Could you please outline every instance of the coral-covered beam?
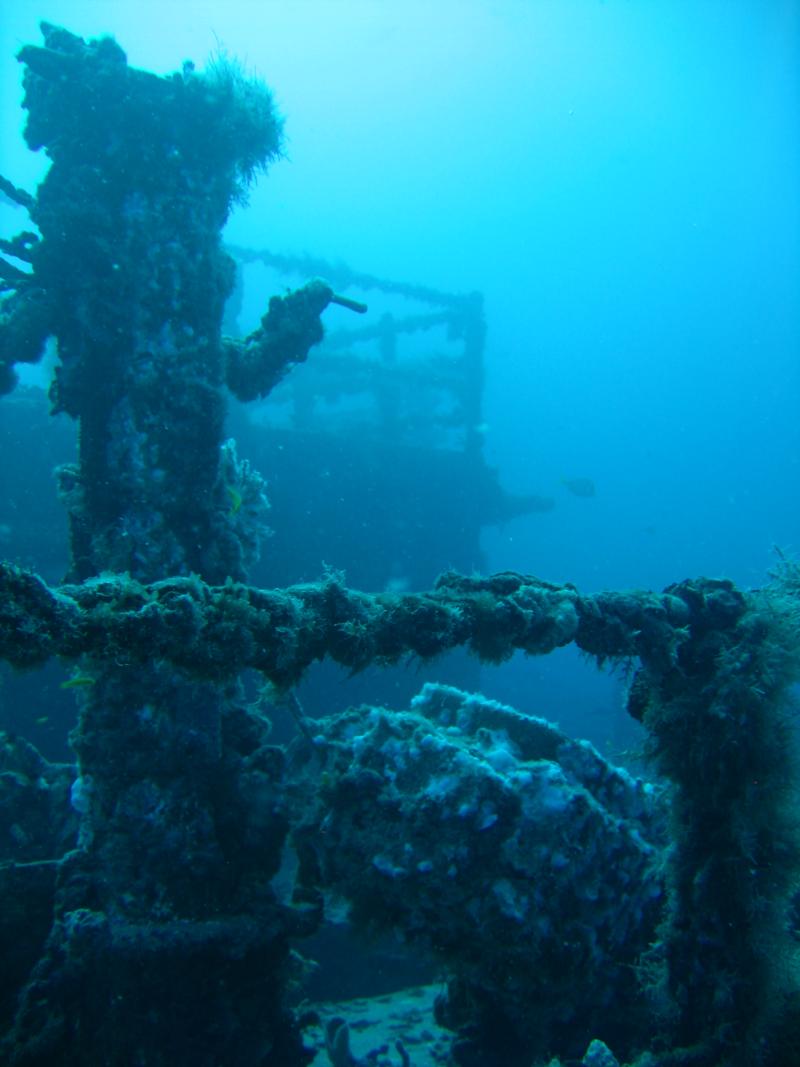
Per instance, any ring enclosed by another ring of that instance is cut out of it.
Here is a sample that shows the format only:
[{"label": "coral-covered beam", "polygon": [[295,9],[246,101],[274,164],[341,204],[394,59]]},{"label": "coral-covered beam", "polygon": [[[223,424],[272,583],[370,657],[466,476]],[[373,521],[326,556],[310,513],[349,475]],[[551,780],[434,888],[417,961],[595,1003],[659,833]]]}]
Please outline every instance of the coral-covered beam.
[{"label": "coral-covered beam", "polygon": [[484,661],[499,663],[518,650],[541,655],[571,642],[599,660],[635,657],[664,669],[686,635],[687,605],[679,595],[644,592],[582,596],[571,586],[557,586],[532,577],[509,572],[483,578],[444,574],[429,592],[402,595],[366,593],[347,589],[339,576],[329,575],[321,581],[280,590],[262,590],[234,582],[212,587],[196,577],[174,578],[146,585],[118,574],[51,589],[34,574],[5,562],[0,565],[0,657],[19,667],[35,666],[52,656],[91,658],[136,663],[159,657],[197,677],[223,679],[249,668],[257,669],[279,686],[294,685],[313,661],[329,657],[356,672],[371,663],[390,664],[410,655],[429,659],[463,644]]},{"label": "coral-covered beam", "polygon": [[259,328],[242,341],[226,338],[223,342],[225,365],[225,379],[229,388],[240,401],[247,401],[266,396],[286,375],[295,364],[305,361],[311,347],[322,340],[323,329],[319,316],[336,295],[322,279],[314,279],[301,288],[282,297],[273,295]]}]

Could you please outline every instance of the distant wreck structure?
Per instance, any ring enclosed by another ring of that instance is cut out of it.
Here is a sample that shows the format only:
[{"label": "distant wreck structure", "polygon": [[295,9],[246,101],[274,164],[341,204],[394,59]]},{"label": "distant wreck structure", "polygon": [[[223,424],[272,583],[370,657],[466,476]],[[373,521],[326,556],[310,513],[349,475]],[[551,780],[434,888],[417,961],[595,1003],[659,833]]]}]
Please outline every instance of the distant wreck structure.
[{"label": "distant wreck structure", "polygon": [[[130,68],[120,46],[43,24],[44,45],[23,47],[27,143],[53,160],[35,198],[3,178],[2,191],[27,212],[36,227],[0,244],[0,393],[14,390],[15,365],[39,361],[49,337],[59,353],[50,402],[79,425],[78,457],[58,469],[71,540],[67,580],[48,582],[13,560],[0,561],[0,660],[22,673],[59,659],[75,669],[63,686],[79,704],[69,761],[49,761],[17,731],[0,734],[0,948],[0,1059],[14,1067],[145,1064],[149,1067],[300,1067],[324,1053],[335,1067],[415,1063],[403,1042],[360,1062],[350,1051],[346,1019],[324,1019],[325,1042],[313,1047],[306,1036],[319,1019],[303,1002],[304,950],[334,896],[347,901],[355,927],[392,933],[442,969],[436,1019],[453,1033],[449,1062],[458,1066],[789,1067],[800,1044],[798,949],[800,760],[792,695],[800,676],[800,567],[785,559],[767,589],[743,592],[724,579],[688,578],[663,590],[591,594],[524,574],[445,573],[418,586],[411,556],[397,580],[365,571],[367,592],[351,587],[334,567],[314,579],[294,574],[319,560],[312,531],[295,555],[269,552],[265,472],[278,481],[268,522],[276,527],[296,496],[317,492],[307,469],[348,439],[336,420],[370,438],[373,456],[413,472],[421,454],[440,465],[441,484],[470,480],[480,503],[464,521],[471,553],[482,522],[547,505],[504,495],[481,458],[480,404],[483,321],[479,298],[407,291],[432,306],[415,318],[381,318],[331,336],[323,358],[321,316],[332,303],[359,312],[350,287],[387,292],[387,284],[330,270],[270,302],[244,339],[223,335],[224,304],[235,287],[235,264],[220,242],[227,211],[280,148],[280,125],[267,90],[227,61],[163,78]],[[541,656],[571,644],[596,662],[629,670],[628,711],[646,731],[651,779],[636,778],[544,720],[449,685],[430,683],[396,711],[373,703],[310,718],[294,693],[311,666],[327,659],[354,673],[411,660],[426,666],[458,647],[482,664],[500,664],[516,651]],[[229,394],[248,406],[268,396],[277,411],[262,452],[243,409],[235,415],[244,457],[224,430]],[[442,328],[457,354],[397,356],[399,342]],[[238,260],[314,275],[320,266],[234,249]],[[274,742],[269,715],[282,702],[292,713],[297,735],[288,745]],[[246,674],[259,676],[260,697],[247,699]],[[271,588],[259,577],[284,567]]]},{"label": "distant wreck structure", "polygon": [[[238,283],[227,313],[231,319],[251,288],[284,288],[292,278],[324,277],[338,291],[362,295],[371,302],[369,319],[326,331],[314,358],[297,367],[262,403],[248,408],[249,421],[236,420],[235,432],[240,448],[260,470],[269,471],[270,499],[281,520],[255,573],[268,584],[299,580],[318,569],[320,559],[345,570],[350,580],[363,588],[421,588],[431,583],[444,565],[467,571],[482,569],[481,529],[531,513],[550,510],[555,502],[546,496],[506,492],[484,457],[483,410],[485,323],[481,293],[456,294],[377,276],[316,258],[227,246],[238,266]],[[298,483],[307,488],[305,495],[296,492]]]}]

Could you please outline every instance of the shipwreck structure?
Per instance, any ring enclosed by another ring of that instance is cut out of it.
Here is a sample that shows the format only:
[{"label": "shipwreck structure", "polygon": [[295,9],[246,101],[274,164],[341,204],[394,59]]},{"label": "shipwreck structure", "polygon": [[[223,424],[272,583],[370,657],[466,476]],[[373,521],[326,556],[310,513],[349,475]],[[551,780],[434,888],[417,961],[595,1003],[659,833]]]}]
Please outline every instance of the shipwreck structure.
[{"label": "shipwreck structure", "polygon": [[[270,393],[323,337],[320,316],[331,302],[355,303],[318,278],[270,302],[258,328],[242,341],[222,336],[223,310],[236,275],[219,236],[230,206],[280,149],[280,126],[267,91],[228,61],[162,78],[131,68],[113,40],[86,41],[46,24],[43,45],[23,47],[27,143],[53,162],[35,198],[4,180],[3,191],[28,211],[36,228],[3,242],[0,385],[12,391],[15,363],[38,361],[49,336],[59,349],[51,403],[79,423],[79,456],[58,472],[70,530],[70,574],[57,585],[10,561],[0,563],[0,658],[22,671],[59,657],[77,668],[69,684],[81,704],[69,764],[52,764],[19,736],[4,735],[0,763],[0,883],[3,893],[0,1047],[9,1064],[231,1064],[291,1067],[312,1061],[299,1010],[303,938],[318,928],[329,890],[345,896],[359,925],[395,931],[439,960],[448,981],[437,1014],[453,1032],[452,1063],[464,1065],[570,1062],[706,1067],[790,1064],[800,1039],[796,930],[798,761],[789,697],[800,672],[800,574],[788,561],[767,589],[746,593],[719,579],[684,580],[662,592],[592,594],[525,575],[441,576],[428,591],[357,592],[336,573],[270,590],[250,580],[266,531],[266,483],[222,433],[227,391],[245,402]],[[465,648],[481,663],[500,663],[516,649],[539,656],[571,642],[599,663],[627,663],[633,674],[627,709],[647,729],[654,781],[638,781],[546,723],[449,686],[428,686],[401,711],[368,706],[310,721],[291,696],[310,664],[328,658],[354,671]],[[385,350],[368,383],[389,437],[413,436],[413,410],[401,410],[391,322],[365,327]],[[299,730],[289,747],[273,743],[264,704],[245,701],[240,677],[258,671],[273,697],[293,706]],[[462,430],[461,453],[474,463],[479,422],[467,390],[456,418],[442,406],[439,432]],[[473,299],[435,314],[457,314],[467,363],[480,351],[481,317]],[[295,420],[310,428],[324,381],[294,395]],[[329,1028],[328,1054],[334,1063],[354,1063],[339,1023]],[[293,891],[282,896],[275,876],[290,848],[298,861]]]},{"label": "shipwreck structure", "polygon": [[[262,405],[249,405],[246,419],[235,420],[235,434],[241,449],[259,469],[269,470],[270,500],[282,519],[253,573],[260,583],[283,584],[317,573],[320,558],[346,570],[349,578],[361,588],[380,589],[389,585],[424,588],[434,580],[446,559],[451,567],[466,572],[485,569],[480,540],[482,527],[504,523],[525,514],[550,510],[555,502],[542,494],[509,494],[483,456],[483,400],[485,320],[481,293],[458,294],[383,278],[315,258],[228,246],[238,266],[238,283],[225,317],[231,319],[244,298],[248,273],[280,290],[292,279],[321,276],[339,291],[355,292],[384,306],[355,325],[327,330],[313,358],[294,370]],[[298,495],[298,482],[308,490]]]}]

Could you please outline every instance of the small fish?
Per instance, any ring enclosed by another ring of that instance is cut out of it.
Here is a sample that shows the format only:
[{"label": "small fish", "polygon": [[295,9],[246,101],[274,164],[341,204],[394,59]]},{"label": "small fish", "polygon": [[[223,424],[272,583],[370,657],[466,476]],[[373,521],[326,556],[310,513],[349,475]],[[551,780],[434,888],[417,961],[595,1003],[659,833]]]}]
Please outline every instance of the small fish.
[{"label": "small fish", "polygon": [[95,684],[96,678],[86,675],[76,675],[65,681],[60,684],[61,690],[67,690],[81,688],[87,688]]},{"label": "small fish", "polygon": [[243,502],[241,494],[235,486],[226,485],[226,489],[231,499],[231,503],[230,514],[237,514],[241,507]]},{"label": "small fish", "polygon": [[596,489],[595,484],[592,479],[585,477],[579,477],[575,478],[562,478],[561,482],[567,490],[576,496],[584,498],[594,497],[596,494]]}]

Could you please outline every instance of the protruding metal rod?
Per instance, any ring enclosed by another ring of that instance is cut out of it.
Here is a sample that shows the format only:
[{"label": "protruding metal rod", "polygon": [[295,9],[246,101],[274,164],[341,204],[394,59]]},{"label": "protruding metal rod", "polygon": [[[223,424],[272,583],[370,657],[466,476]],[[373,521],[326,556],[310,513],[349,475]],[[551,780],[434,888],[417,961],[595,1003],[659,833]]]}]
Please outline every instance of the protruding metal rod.
[{"label": "protruding metal rod", "polygon": [[368,309],[367,304],[350,299],[334,293],[330,299],[330,302],[346,308],[360,314],[366,313]]}]

